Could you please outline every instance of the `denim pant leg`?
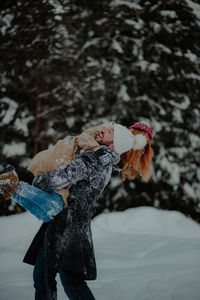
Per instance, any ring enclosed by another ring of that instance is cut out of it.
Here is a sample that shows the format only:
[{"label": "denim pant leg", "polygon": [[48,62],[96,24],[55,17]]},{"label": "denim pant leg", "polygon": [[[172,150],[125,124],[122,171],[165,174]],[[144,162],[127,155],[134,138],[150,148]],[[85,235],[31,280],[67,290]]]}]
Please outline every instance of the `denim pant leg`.
[{"label": "denim pant leg", "polygon": [[62,270],[59,270],[60,278],[64,289],[66,293],[70,300],[95,300],[95,299],[91,291],[87,285],[87,283],[77,274],[72,274],[74,275],[68,274]]},{"label": "denim pant leg", "polygon": [[55,278],[57,273],[56,270],[48,269],[44,261],[44,247],[42,247],[39,252],[36,261],[33,272],[33,277],[35,292],[35,300],[56,300],[57,298],[57,283]]},{"label": "denim pant leg", "polygon": [[55,192],[48,193],[34,186],[28,184],[28,183],[21,181],[15,192],[12,196],[11,198],[39,219],[43,221],[44,222],[48,222],[52,220],[57,214],[61,212],[64,206],[64,203],[61,195],[60,195]]}]

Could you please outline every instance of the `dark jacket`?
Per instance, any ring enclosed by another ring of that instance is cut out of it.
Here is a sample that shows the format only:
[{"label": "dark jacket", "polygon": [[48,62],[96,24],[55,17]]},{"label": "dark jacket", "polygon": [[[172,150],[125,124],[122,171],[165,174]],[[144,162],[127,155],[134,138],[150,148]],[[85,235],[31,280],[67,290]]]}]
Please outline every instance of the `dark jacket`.
[{"label": "dark jacket", "polygon": [[34,239],[24,259],[25,263],[34,264],[39,249],[44,241],[45,255],[45,261],[49,268],[58,269],[63,269],[67,272],[75,272],[83,274],[85,280],[96,279],[96,267],[91,229],[91,218],[95,211],[94,206],[94,202],[98,199],[111,178],[112,170],[112,165],[119,161],[119,157],[107,147],[103,147],[95,152],[88,151],[81,155],[65,169],[47,173],[38,177],[34,182],[36,186],[46,190],[53,190],[62,188],[68,184],[72,184],[68,200],[68,207],[61,212],[52,222],[43,224]]}]

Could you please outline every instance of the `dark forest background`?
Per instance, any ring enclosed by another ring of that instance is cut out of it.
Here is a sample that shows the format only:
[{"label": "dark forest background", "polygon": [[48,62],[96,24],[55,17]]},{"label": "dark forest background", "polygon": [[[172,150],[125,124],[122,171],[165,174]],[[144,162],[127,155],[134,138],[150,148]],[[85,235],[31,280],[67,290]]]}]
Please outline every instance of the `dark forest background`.
[{"label": "dark forest background", "polygon": [[[172,210],[178,210],[200,222],[200,171],[199,167],[200,147],[200,18],[200,7],[197,0],[180,0],[151,1],[137,0],[86,0],[57,0],[29,1],[21,0],[5,0],[0,5],[0,126],[0,169],[7,164],[12,164],[20,174],[20,178],[30,182],[31,178],[25,172],[30,160],[37,152],[53,145],[56,141],[69,135],[76,135],[88,127],[112,120],[128,126],[139,120],[149,119],[156,135],[152,144],[155,152],[153,162],[153,174],[151,182],[144,184],[138,180],[122,182],[120,178],[113,179],[96,205],[97,212],[119,210],[143,205]],[[0,215],[7,215],[23,211],[20,207],[10,201],[5,202],[0,198]]]}]

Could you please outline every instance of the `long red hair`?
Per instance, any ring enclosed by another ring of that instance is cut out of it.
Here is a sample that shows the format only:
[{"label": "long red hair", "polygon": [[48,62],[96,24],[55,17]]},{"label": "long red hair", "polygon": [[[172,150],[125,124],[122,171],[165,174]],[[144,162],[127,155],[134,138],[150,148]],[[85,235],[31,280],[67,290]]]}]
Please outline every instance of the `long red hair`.
[{"label": "long red hair", "polygon": [[120,165],[122,168],[122,178],[123,182],[126,178],[134,179],[137,175],[140,175],[142,181],[144,182],[148,182],[151,177],[151,161],[154,154],[154,152],[151,146],[150,141],[149,135],[143,131],[131,128],[130,130],[133,134],[134,135],[138,134],[142,134],[146,137],[147,141],[145,148],[138,150],[133,150],[133,149],[126,152],[121,155]]}]

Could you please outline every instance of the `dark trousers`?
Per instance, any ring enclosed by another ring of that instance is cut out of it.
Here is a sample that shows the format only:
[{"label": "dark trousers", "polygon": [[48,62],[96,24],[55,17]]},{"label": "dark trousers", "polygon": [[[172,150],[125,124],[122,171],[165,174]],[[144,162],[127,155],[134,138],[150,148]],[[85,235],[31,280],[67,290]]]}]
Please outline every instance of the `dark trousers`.
[{"label": "dark trousers", "polygon": [[57,283],[55,278],[58,271],[65,293],[70,300],[95,300],[95,299],[86,282],[82,279],[80,274],[69,274],[65,272],[65,271],[61,269],[57,271],[53,269],[50,269],[45,266],[44,259],[44,251],[42,247],[38,254],[35,265],[33,273],[34,286],[35,290],[35,300],[57,300]]}]

